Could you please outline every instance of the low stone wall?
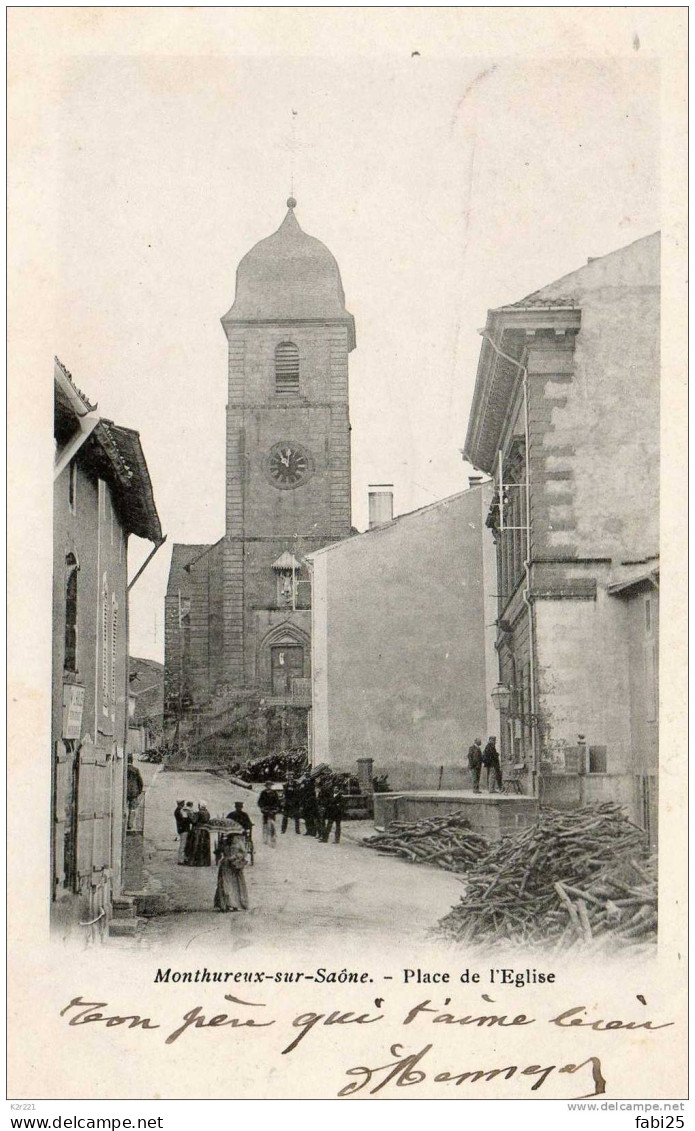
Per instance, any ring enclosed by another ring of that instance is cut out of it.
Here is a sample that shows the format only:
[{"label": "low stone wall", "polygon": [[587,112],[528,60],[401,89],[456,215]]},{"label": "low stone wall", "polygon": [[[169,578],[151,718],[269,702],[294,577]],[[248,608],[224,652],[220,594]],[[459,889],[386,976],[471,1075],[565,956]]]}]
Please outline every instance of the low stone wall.
[{"label": "low stone wall", "polygon": [[442,791],[419,791],[378,794],[374,797],[375,825],[385,827],[393,821],[411,821],[463,811],[473,828],[492,840],[496,840],[506,833],[512,833],[533,823],[538,815],[538,799],[516,795],[484,794],[476,795],[470,792],[452,790]]},{"label": "low stone wall", "polygon": [[541,802],[545,806],[561,809],[572,809],[587,805],[610,801],[624,806],[632,819],[640,824],[641,816],[636,798],[633,779],[628,775],[604,774],[584,774],[559,773],[548,776],[542,776],[540,780]]},{"label": "low stone wall", "polygon": [[[460,764],[451,763],[441,766],[419,762],[392,762],[380,761],[377,754],[373,759],[373,777],[387,776],[390,791],[410,791],[465,790],[471,788],[471,777],[464,751],[464,756]],[[342,763],[330,763],[330,768],[334,771],[356,773],[355,761]]]}]

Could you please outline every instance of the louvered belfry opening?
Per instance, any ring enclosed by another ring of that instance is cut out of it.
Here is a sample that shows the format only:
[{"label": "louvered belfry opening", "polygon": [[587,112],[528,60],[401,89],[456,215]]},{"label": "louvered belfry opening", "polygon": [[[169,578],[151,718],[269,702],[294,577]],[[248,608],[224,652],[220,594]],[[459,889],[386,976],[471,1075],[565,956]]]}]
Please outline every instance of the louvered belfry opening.
[{"label": "louvered belfry opening", "polygon": [[288,397],[297,395],[299,391],[299,350],[293,342],[283,342],[278,345],[275,351],[275,395]]}]

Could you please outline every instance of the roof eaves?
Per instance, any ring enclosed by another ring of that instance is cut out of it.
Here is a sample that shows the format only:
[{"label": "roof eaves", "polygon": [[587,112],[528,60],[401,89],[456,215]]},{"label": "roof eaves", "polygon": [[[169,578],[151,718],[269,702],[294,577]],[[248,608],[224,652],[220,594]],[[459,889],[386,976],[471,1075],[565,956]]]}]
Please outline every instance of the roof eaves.
[{"label": "roof eaves", "polygon": [[640,585],[648,583],[658,587],[659,569],[655,568],[656,569],[646,570],[627,578],[615,582],[607,586],[607,591],[609,594],[619,596]]},{"label": "roof eaves", "polygon": [[[581,310],[571,298],[557,304],[524,300],[520,303],[489,310],[479,358],[473,398],[462,456],[475,467],[491,475],[510,398],[514,395],[522,366],[526,332],[545,331],[578,331],[581,324]],[[518,353],[517,361],[501,357],[500,350],[511,355]]]},{"label": "roof eaves", "polygon": [[161,525],[154,498],[150,476],[138,432],[102,418],[94,431],[94,440],[106,454],[114,475],[114,485],[129,532],[155,543],[163,542]]},{"label": "roof eaves", "polygon": [[76,399],[85,411],[78,415],[85,415],[96,410],[97,404],[92,404],[81,390],[76,385],[70,372],[56,355],[54,359],[55,366],[54,371],[54,377],[62,386],[65,390],[66,384],[72,395],[73,403]]}]

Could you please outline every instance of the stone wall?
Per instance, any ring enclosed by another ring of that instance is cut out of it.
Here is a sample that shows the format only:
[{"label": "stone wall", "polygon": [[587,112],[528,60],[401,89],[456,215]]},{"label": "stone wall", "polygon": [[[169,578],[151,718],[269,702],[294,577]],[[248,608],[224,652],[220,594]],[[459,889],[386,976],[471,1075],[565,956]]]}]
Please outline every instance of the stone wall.
[{"label": "stone wall", "polygon": [[[128,656],[127,625],[127,538],[109,485],[96,475],[83,448],[76,458],[74,505],[69,500],[70,467],[66,468],[54,483],[53,534],[53,598],[52,749],[53,798],[51,820],[52,920],[59,931],[67,921],[94,918],[102,908],[107,910],[112,892],[120,892],[126,764]],[[77,565],[76,671],[65,671],[65,640],[67,555],[73,555]],[[63,741],[63,684],[79,685],[85,691],[80,737]],[[76,823],[76,885],[66,886],[65,838],[73,819]]]},{"label": "stone wall", "polygon": [[[229,400],[227,412],[227,538],[223,564],[224,679],[237,687],[257,686],[261,665],[257,610],[274,608],[278,605],[272,563],[287,549],[300,561],[305,554],[350,533],[350,439],[348,409],[348,354],[347,327],[338,325],[297,323],[288,325],[236,325],[229,328]],[[283,440],[299,442],[309,453],[313,472],[308,481],[295,489],[279,490],[271,481],[266,463],[271,446]],[[298,396],[286,399],[275,396],[275,348],[283,341],[292,341],[300,349],[300,384]],[[289,613],[286,618],[303,627],[307,617]]]},{"label": "stone wall", "polygon": [[[538,739],[542,764],[565,778],[542,787],[561,804],[611,797],[628,803],[637,819],[636,775],[656,772],[656,722],[643,719],[644,646],[639,627],[632,624],[625,601],[607,592],[614,568],[624,561],[645,561],[659,552],[659,239],[657,234],[594,262],[538,292],[527,310],[511,308],[504,346],[519,357],[525,349],[528,384],[529,473],[531,502],[531,565],[528,593],[534,608]],[[524,654],[530,659],[528,614],[523,605],[524,576],[516,593],[501,602],[499,643],[503,681],[517,685]],[[514,444],[525,440],[520,376],[517,370],[501,447],[506,457]],[[574,755],[580,735],[586,736],[586,747],[604,748],[607,771],[575,778]],[[525,756],[531,756],[531,733],[522,719],[521,732]]]},{"label": "stone wall", "polygon": [[314,760],[349,770],[357,757],[373,757],[375,774],[388,773],[391,786],[430,787],[444,765],[451,784],[463,785],[467,748],[476,736],[486,737],[488,722],[488,673],[494,672],[493,627],[486,619],[486,584],[492,570],[483,571],[484,555],[493,556],[492,542],[483,526],[490,496],[490,487],[479,487],[408,515],[318,553],[314,559],[314,599],[312,618]]}]

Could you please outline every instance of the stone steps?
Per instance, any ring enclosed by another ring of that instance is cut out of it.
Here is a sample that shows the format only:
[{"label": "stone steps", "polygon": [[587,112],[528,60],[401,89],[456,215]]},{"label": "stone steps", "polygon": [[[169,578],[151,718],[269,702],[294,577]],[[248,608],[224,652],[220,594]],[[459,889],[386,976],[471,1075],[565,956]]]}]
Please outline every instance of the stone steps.
[{"label": "stone steps", "polygon": [[142,921],[135,917],[131,917],[123,918],[115,917],[111,919],[109,926],[109,938],[123,938],[127,937],[131,938],[136,937],[139,933],[142,925]]},{"label": "stone steps", "polygon": [[122,896],[113,900],[113,919],[131,919],[137,917],[137,910],[133,896]]}]

